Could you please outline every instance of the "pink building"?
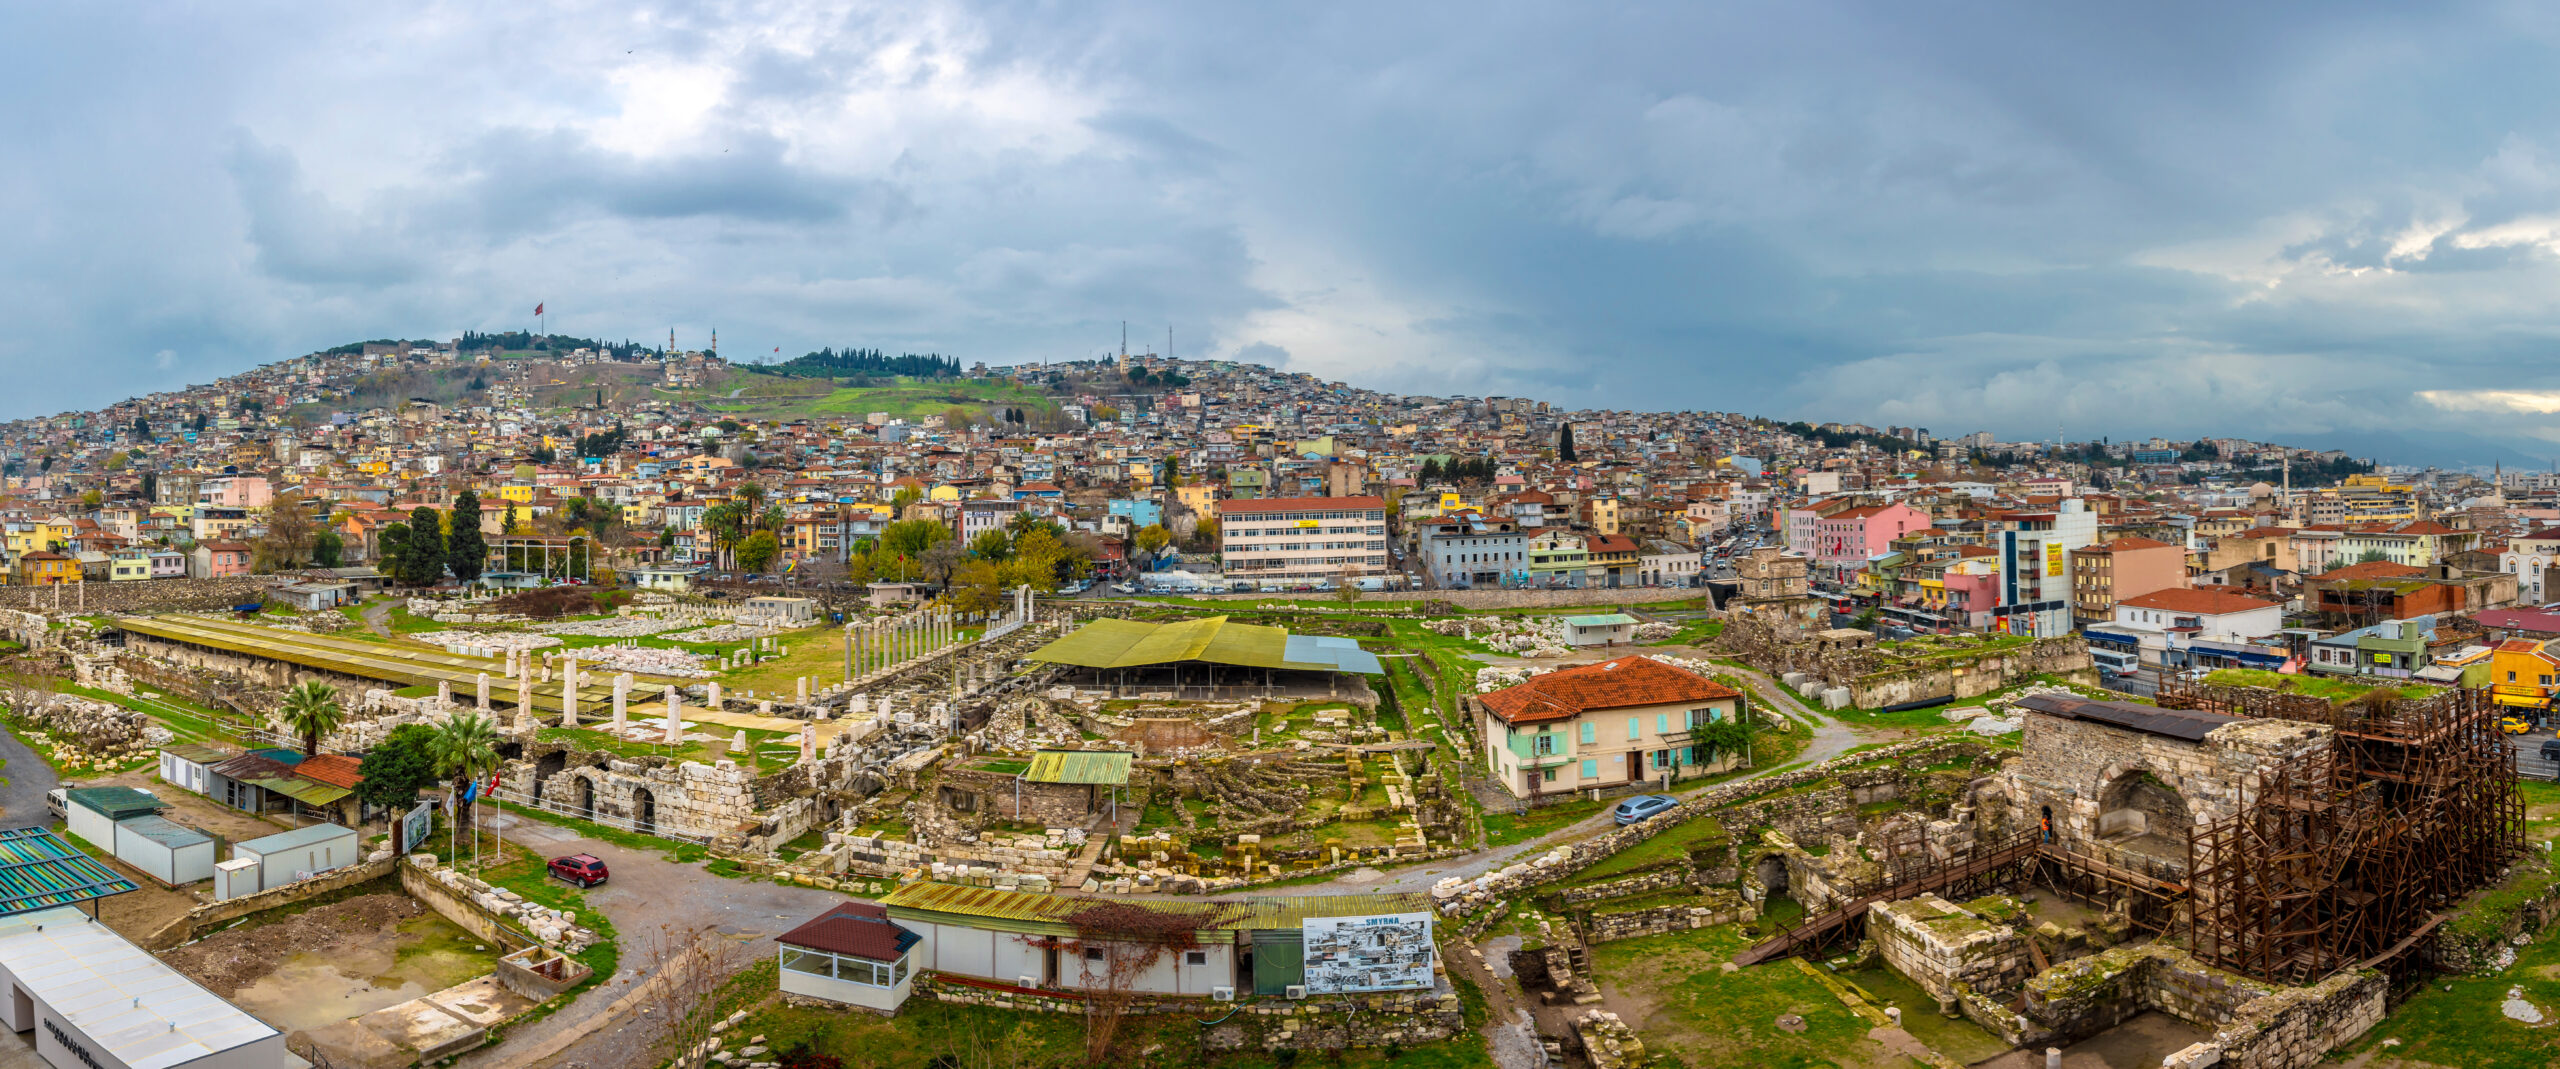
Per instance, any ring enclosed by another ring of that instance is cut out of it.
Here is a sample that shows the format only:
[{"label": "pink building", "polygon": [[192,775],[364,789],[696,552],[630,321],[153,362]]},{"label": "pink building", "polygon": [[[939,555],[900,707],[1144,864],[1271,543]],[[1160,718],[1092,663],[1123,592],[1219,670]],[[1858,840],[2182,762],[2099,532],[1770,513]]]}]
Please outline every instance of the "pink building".
[{"label": "pink building", "polygon": [[190,575],[195,578],[214,578],[251,574],[251,548],[244,543],[213,541],[198,543],[193,550]]},{"label": "pink building", "polygon": [[1899,502],[1878,506],[1867,506],[1849,509],[1813,521],[1813,555],[1816,562],[1838,566],[1859,564],[1890,551],[1891,543],[1902,535],[1931,527],[1931,518],[1924,512]]},{"label": "pink building", "polygon": [[228,475],[208,479],[199,484],[196,505],[203,506],[237,508],[264,508],[272,502],[272,492],[267,478],[255,475]]}]

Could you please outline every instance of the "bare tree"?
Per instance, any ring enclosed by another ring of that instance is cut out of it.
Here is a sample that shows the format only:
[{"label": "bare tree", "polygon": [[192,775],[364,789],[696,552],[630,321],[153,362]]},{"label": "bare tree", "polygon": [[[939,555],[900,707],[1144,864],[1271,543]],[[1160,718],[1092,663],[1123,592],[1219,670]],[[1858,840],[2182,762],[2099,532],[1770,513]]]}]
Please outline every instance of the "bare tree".
[{"label": "bare tree", "polygon": [[709,927],[682,929],[663,924],[646,946],[644,1011],[664,1033],[660,1039],[672,1051],[673,1065],[680,1069],[702,1069],[711,1049],[712,1026],[721,1018],[717,997],[727,981],[745,966],[748,956],[744,942]]},{"label": "bare tree", "polygon": [[1078,935],[1060,945],[1078,968],[1085,993],[1087,1063],[1099,1067],[1110,1058],[1121,1024],[1138,996],[1137,982],[1167,955],[1197,947],[1197,931],[1220,923],[1215,908],[1207,913],[1158,909],[1131,903],[1109,902],[1081,909],[1065,918]]}]

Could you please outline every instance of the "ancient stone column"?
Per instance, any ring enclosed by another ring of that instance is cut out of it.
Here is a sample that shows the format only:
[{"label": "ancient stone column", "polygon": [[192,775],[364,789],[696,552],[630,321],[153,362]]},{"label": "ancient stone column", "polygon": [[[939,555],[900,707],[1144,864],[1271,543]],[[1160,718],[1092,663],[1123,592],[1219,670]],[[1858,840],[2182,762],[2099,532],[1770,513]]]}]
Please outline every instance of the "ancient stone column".
[{"label": "ancient stone column", "polygon": [[633,680],[631,674],[625,673],[616,677],[613,688],[612,723],[616,728],[627,724],[627,697]]},{"label": "ancient stone column", "polygon": [[440,680],[438,684],[438,691],[437,698],[440,703],[450,704],[452,700],[452,685],[450,680]]},{"label": "ancient stone column", "polygon": [[814,724],[804,724],[802,730],[802,744],[799,762],[803,764],[810,763],[815,759],[817,748],[817,738]]},{"label": "ancient stone column", "polygon": [[574,724],[577,712],[578,700],[578,690],[580,683],[576,657],[572,655],[565,659],[562,677],[564,683],[562,700],[564,716],[564,725]]},{"label": "ancient stone column", "polygon": [[797,702],[804,705],[810,700],[810,678],[804,675],[796,678]]},{"label": "ancient stone column", "polygon": [[485,712],[491,708],[491,678],[486,672],[476,674],[476,692],[477,706],[480,711]]},{"label": "ancient stone column", "polygon": [[735,754],[747,753],[749,749],[747,735],[743,728],[735,732],[728,751]]},{"label": "ancient stone column", "polygon": [[668,684],[665,688],[664,698],[666,710],[664,742],[671,745],[681,742],[682,722],[681,714],[682,704],[681,690],[675,684]]},{"label": "ancient stone column", "polygon": [[707,708],[714,710],[723,709],[722,684],[715,679],[708,684]]}]

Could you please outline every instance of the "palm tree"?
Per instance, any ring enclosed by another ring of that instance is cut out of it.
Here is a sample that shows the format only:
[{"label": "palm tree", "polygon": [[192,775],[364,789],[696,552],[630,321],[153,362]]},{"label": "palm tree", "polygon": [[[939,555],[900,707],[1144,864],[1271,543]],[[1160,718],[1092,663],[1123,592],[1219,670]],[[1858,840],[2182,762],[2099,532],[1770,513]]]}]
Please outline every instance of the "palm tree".
[{"label": "palm tree", "polygon": [[439,727],[428,748],[438,774],[451,779],[457,819],[467,819],[462,794],[468,785],[496,768],[502,761],[496,749],[498,733],[491,719],[474,712],[465,711],[456,715]]},{"label": "palm tree", "polygon": [[305,681],[288,692],[278,710],[279,718],[303,739],[303,753],[307,756],[316,754],[319,738],[336,729],[344,722],[344,712],[337,699],[337,691],[329,685],[316,681]]}]

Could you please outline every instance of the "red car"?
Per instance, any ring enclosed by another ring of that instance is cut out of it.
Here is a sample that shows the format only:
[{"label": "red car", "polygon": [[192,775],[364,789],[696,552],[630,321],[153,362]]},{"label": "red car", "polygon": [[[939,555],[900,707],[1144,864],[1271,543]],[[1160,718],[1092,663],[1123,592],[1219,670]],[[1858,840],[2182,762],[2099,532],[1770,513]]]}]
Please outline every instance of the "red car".
[{"label": "red car", "polygon": [[548,869],[552,875],[583,888],[590,888],[606,882],[609,876],[608,868],[602,860],[591,855],[581,854],[551,859]]}]

